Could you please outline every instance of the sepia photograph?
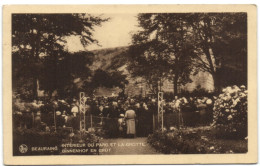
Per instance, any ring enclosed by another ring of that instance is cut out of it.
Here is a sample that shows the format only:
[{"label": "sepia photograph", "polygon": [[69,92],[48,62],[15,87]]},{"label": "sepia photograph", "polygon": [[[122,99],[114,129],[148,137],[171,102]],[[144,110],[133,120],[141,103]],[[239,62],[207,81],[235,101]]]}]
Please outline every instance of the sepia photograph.
[{"label": "sepia photograph", "polygon": [[[247,10],[227,11],[207,11],[197,12],[151,11],[113,12],[90,12],[77,12],[54,12],[40,13],[27,11],[19,12],[12,11],[10,15],[10,54],[10,87],[11,91],[10,110],[3,110],[9,114],[10,133],[11,155],[15,157],[24,156],[111,156],[115,155],[126,156],[144,155],[157,156],[200,155],[220,154],[227,155],[247,155],[249,151],[249,111],[256,113],[255,106],[249,110],[249,87],[253,85],[249,83],[249,48],[249,16]],[[252,58],[257,55],[251,54]]]}]

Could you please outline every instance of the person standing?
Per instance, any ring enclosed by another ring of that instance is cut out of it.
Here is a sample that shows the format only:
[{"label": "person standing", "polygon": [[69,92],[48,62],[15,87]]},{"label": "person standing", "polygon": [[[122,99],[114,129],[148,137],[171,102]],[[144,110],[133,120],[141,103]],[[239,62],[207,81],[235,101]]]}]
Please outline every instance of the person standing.
[{"label": "person standing", "polygon": [[80,120],[79,116],[78,114],[80,113],[78,105],[80,104],[77,102],[73,103],[72,106],[71,112],[73,115],[71,121],[72,119],[72,126],[74,130],[79,130]]},{"label": "person standing", "polygon": [[119,137],[123,137],[125,134],[124,133],[125,123],[124,118],[124,114],[120,114],[118,119],[119,133]]},{"label": "person standing", "polygon": [[78,112],[79,114],[79,109],[77,103],[73,103],[72,106],[71,112],[75,118],[76,117],[77,117]]},{"label": "person standing", "polygon": [[34,127],[39,130],[41,126],[41,112],[39,111],[37,111],[34,121]]},{"label": "person standing", "polygon": [[119,133],[118,126],[118,121],[119,113],[117,108],[116,105],[111,103],[112,105],[110,106],[110,110],[108,116],[109,123],[107,123],[108,127],[108,134],[110,138],[114,138],[118,137],[118,131]]},{"label": "person standing", "polygon": [[127,136],[133,138],[134,138],[136,133],[135,124],[136,113],[135,112],[132,108],[133,108],[131,105],[125,113],[125,116],[127,128]]},{"label": "person standing", "polygon": [[62,127],[66,127],[68,118],[66,111],[64,110],[61,116],[62,118]]},{"label": "person standing", "polygon": [[143,114],[141,106],[140,108],[140,103],[137,102],[134,107],[134,108],[136,115],[136,135],[137,137],[142,136],[142,132],[143,133],[142,131],[143,125],[142,123],[143,123],[142,117],[143,119]]},{"label": "person standing", "polygon": [[151,110],[149,110],[146,104],[147,103],[143,103],[141,109],[142,107],[142,116],[141,114],[142,120],[140,121],[143,125],[142,126],[142,136],[146,137],[153,132],[153,114]]},{"label": "person standing", "polygon": [[56,124],[57,128],[61,128],[63,124],[62,125],[63,120],[62,119],[61,112],[60,111],[56,111]]}]

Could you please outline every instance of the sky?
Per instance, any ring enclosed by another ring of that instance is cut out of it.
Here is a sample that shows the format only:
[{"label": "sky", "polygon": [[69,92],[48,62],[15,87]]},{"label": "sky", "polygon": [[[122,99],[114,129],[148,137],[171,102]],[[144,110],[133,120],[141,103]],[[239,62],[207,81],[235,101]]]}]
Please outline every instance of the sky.
[{"label": "sky", "polygon": [[116,13],[118,14],[103,14],[102,17],[105,18],[110,18],[110,20],[101,24],[103,25],[99,27],[95,27],[95,31],[93,34],[93,38],[98,40],[101,46],[94,44],[88,46],[84,49],[84,48],[80,42],[79,38],[75,36],[68,37],[67,42],[67,47],[70,52],[75,52],[83,50],[91,50],[106,48],[116,47],[123,46],[127,46],[131,44],[131,34],[139,30],[138,24],[137,17],[136,19],[137,14],[136,13],[132,14],[131,13],[123,14],[125,13],[120,14]]}]

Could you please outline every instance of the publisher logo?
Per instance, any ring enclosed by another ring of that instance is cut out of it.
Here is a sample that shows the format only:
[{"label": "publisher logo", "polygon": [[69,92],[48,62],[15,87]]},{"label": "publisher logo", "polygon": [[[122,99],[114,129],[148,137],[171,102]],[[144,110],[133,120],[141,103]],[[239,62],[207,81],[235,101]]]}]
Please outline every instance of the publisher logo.
[{"label": "publisher logo", "polygon": [[21,153],[25,153],[29,150],[28,149],[27,145],[23,144],[19,146],[19,150]]}]

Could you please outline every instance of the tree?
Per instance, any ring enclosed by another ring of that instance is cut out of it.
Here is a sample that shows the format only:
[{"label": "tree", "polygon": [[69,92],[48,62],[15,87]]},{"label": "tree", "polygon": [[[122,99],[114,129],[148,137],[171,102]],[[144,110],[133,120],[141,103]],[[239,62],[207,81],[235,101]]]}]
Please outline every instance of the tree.
[{"label": "tree", "polygon": [[[133,36],[133,50],[130,62],[130,69],[133,73],[137,73],[138,76],[143,75],[150,81],[154,78],[160,81],[159,77],[166,76],[165,78],[173,80],[174,90],[176,96],[178,87],[190,81],[190,75],[195,74],[199,71],[207,72],[211,74],[214,82],[215,90],[219,90],[224,86],[235,84],[247,84],[247,20],[246,13],[160,13],[152,14],[138,14],[139,25],[143,29]],[[163,66],[167,66],[168,70],[162,70]],[[152,64],[151,60],[155,60]],[[167,63],[162,63],[162,60]],[[153,65],[155,69],[152,69]]]},{"label": "tree", "polygon": [[136,45],[132,45],[129,50],[129,62],[128,69],[130,72],[132,77],[143,77],[149,88],[152,93],[157,94],[161,89],[161,84],[164,80],[168,78],[168,64],[167,59],[163,59],[163,56],[158,56],[163,54],[164,53],[159,51],[163,51],[163,46],[159,46],[160,43],[154,40],[149,42],[141,44]]},{"label": "tree", "polygon": [[204,71],[209,72],[212,76],[214,81],[214,85],[216,90],[220,90],[222,86],[226,86],[232,84],[246,84],[247,82],[247,26],[247,18],[246,13],[195,13],[190,15],[189,23],[192,27],[192,31],[195,37],[194,44],[196,48],[197,63],[197,67]]},{"label": "tree", "polygon": [[47,92],[49,97],[52,97],[53,92],[56,90],[59,96],[63,98],[66,96],[73,96],[77,95],[79,91],[82,91],[82,84],[87,80],[91,77],[92,72],[89,67],[93,63],[94,54],[90,52],[83,51],[74,53],[65,52],[59,56],[47,56],[43,58],[43,65],[39,79],[41,83],[40,88]]},{"label": "tree", "polygon": [[[98,42],[92,37],[92,33],[94,30],[94,26],[98,26],[108,19],[102,19],[99,17],[95,17],[88,14],[12,14],[12,26],[13,66],[13,82],[17,81],[19,78],[23,77],[22,80],[30,80],[32,83],[32,98],[37,100],[37,83],[40,74],[39,71],[42,64],[42,57],[53,56],[61,56],[64,52],[64,46],[66,42],[65,37],[72,35],[79,36],[83,45],[86,46],[91,43]],[[19,71],[19,74],[14,72]],[[23,62],[24,65],[20,66]],[[54,57],[49,59],[55,59]],[[21,84],[17,85],[21,87]]]},{"label": "tree", "polygon": [[105,71],[101,69],[97,69],[94,74],[90,82],[85,82],[85,87],[90,87],[91,93],[90,91],[91,95],[95,89],[99,87],[104,87],[109,88],[118,87],[122,89],[124,91],[126,83],[127,85],[128,83],[128,82],[126,78],[126,75],[123,75],[122,72],[118,71]]},{"label": "tree", "polygon": [[133,36],[133,45],[137,45],[132,47],[132,57],[130,60],[130,69],[133,73],[137,73],[138,76],[142,75],[146,78],[149,83],[154,79],[161,82],[165,79],[169,79],[173,80],[174,90],[176,96],[178,92],[178,86],[186,83],[190,81],[190,74],[193,73],[194,69],[192,64],[194,52],[192,40],[190,33],[190,28],[187,21],[187,14],[176,14],[160,13],[152,14],[138,14],[139,25],[143,29]]}]

